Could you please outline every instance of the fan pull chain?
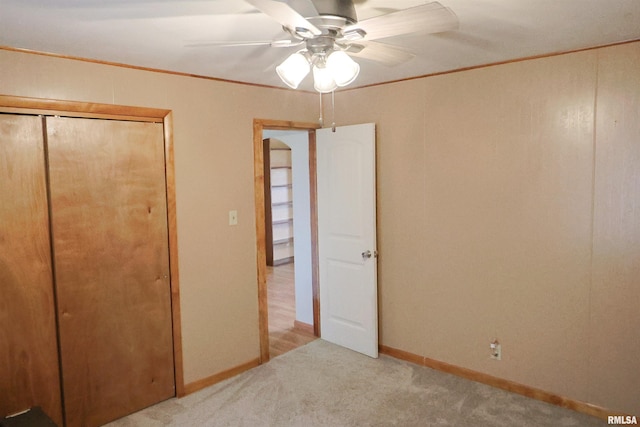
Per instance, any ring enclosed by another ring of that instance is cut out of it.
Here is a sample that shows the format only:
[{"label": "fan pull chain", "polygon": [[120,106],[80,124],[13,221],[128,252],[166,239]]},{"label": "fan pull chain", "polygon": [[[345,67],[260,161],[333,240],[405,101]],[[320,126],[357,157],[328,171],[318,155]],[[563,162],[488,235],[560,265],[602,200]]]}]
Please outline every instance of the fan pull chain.
[{"label": "fan pull chain", "polygon": [[331,93],[332,105],[332,132],[334,133],[336,132],[335,113],[335,91],[332,91]]},{"label": "fan pull chain", "polygon": [[324,126],[323,113],[323,105],[322,94],[323,93],[319,92],[320,115],[319,119],[319,123],[320,127],[322,127]]}]

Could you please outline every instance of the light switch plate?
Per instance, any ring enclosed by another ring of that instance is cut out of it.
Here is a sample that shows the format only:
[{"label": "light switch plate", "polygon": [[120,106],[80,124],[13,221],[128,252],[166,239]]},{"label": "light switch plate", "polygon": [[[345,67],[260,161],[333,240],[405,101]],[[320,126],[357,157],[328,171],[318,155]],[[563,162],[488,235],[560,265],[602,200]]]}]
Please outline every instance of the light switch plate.
[{"label": "light switch plate", "polygon": [[230,210],[229,213],[229,225],[237,225],[238,223],[238,215],[237,210]]}]

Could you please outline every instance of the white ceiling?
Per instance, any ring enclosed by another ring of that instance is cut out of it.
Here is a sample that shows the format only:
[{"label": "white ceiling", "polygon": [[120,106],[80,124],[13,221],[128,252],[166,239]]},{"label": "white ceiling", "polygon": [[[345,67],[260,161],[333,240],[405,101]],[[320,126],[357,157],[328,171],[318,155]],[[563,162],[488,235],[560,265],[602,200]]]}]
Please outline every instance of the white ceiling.
[{"label": "white ceiling", "polygon": [[[284,37],[281,25],[241,0],[0,0],[0,46],[36,51],[272,86],[285,87],[273,69],[296,48],[248,47],[184,47],[190,43],[201,41],[225,41],[270,40]],[[640,0],[439,0],[441,4],[452,9],[459,18],[459,30],[436,34],[414,34],[388,38],[381,41],[408,49],[417,55],[413,60],[393,68],[363,59],[357,59],[361,66],[360,76],[349,88],[504,61],[640,39]],[[356,8],[360,20],[396,10],[424,4],[425,0],[355,0]],[[301,89],[312,90],[308,76]]]}]

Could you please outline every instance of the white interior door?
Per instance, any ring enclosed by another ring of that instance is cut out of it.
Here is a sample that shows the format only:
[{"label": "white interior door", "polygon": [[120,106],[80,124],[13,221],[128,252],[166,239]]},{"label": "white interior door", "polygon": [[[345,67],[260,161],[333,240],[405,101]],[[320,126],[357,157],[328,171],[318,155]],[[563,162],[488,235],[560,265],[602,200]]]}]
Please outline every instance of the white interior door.
[{"label": "white interior door", "polygon": [[377,263],[376,249],[375,123],[337,127],[335,134],[329,129],[321,129],[316,132],[317,148],[317,175],[318,233],[321,337],[326,340],[373,357],[378,357]]}]

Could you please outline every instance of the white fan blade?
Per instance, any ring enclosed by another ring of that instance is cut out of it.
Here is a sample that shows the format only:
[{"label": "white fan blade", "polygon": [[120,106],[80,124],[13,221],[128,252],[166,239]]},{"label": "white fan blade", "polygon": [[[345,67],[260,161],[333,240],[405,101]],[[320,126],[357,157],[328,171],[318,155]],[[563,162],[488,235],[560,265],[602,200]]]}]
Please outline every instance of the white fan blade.
[{"label": "white fan blade", "polygon": [[358,58],[372,60],[388,66],[395,66],[406,62],[414,58],[414,54],[398,47],[383,43],[363,40],[362,41],[350,46],[346,51],[349,55]]},{"label": "white fan blade", "polygon": [[359,28],[365,30],[367,40],[374,40],[404,34],[421,32],[426,33],[434,33],[458,29],[458,20],[453,11],[437,2],[432,2],[427,4],[410,8],[387,14],[367,19],[346,28],[345,32]]},{"label": "white fan blade", "polygon": [[185,47],[207,47],[216,46],[220,47],[253,46],[287,47],[291,47],[298,46],[305,42],[297,40],[290,40],[285,40],[261,41],[239,41],[235,42],[221,41],[205,41],[199,42],[195,41],[191,43],[183,45]]},{"label": "white fan blade", "polygon": [[244,0],[248,3],[252,5],[278,22],[285,27],[295,32],[299,28],[307,30],[316,36],[321,35],[321,31],[287,4],[273,0]]}]

